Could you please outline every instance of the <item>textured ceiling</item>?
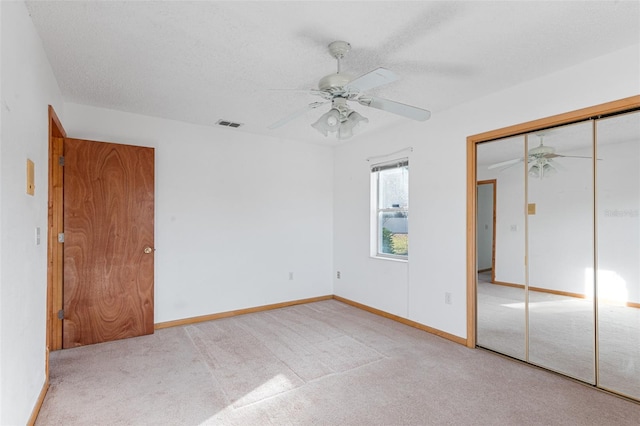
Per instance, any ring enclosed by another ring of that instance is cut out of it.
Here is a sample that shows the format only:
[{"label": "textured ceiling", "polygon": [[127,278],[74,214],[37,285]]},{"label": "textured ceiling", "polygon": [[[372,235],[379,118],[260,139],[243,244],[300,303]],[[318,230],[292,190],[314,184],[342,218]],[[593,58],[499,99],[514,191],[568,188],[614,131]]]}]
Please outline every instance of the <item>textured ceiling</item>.
[{"label": "textured ceiling", "polygon": [[[336,71],[335,61],[325,47],[333,40],[347,40],[353,47],[341,65],[344,72],[357,76],[383,65],[400,75],[400,80],[375,90],[375,95],[431,110],[434,115],[457,104],[637,43],[640,39],[640,2],[636,1],[498,1],[382,2],[276,1],[198,1],[28,1],[27,5],[66,101],[212,126],[219,118],[244,123],[240,129],[225,129],[328,144],[336,144],[309,126],[325,111],[318,108],[273,131],[266,127],[319,98],[297,91],[276,90],[316,88],[319,78]],[[357,105],[352,107],[371,120],[367,128],[358,137],[408,119]]]}]

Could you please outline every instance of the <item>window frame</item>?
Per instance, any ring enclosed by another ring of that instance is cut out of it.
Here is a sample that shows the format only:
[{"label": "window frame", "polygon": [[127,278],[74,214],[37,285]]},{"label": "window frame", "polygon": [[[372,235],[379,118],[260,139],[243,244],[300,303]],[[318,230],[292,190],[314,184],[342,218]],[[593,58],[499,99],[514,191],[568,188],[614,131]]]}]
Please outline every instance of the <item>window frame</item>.
[{"label": "window frame", "polygon": [[[402,261],[404,262],[408,261],[408,244],[407,247],[407,254],[395,254],[383,252],[383,232],[381,226],[380,219],[384,213],[403,213],[407,220],[407,239],[408,236],[409,201],[408,199],[409,189],[409,159],[405,157],[390,161],[371,165],[370,173],[371,179],[371,257],[388,260]],[[390,207],[380,206],[381,197],[380,176],[381,172],[393,169],[398,169],[406,167],[407,178],[406,179],[407,201],[406,206]]]}]

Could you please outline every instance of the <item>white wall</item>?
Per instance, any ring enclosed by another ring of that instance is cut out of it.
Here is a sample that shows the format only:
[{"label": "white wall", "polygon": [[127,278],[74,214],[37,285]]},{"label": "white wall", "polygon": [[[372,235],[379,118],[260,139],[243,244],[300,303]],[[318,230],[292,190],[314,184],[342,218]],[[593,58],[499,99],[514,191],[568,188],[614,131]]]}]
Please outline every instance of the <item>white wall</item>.
[{"label": "white wall", "polygon": [[[335,267],[343,272],[341,280],[334,277],[334,293],[461,337],[466,337],[466,136],[622,98],[640,93],[640,46],[635,45],[445,111],[436,113],[425,123],[404,123],[405,127],[360,137],[336,149],[334,200]],[[409,145],[415,148],[410,155],[410,233],[409,264],[403,264],[368,258],[369,200],[367,157],[391,152]],[[445,304],[444,292],[452,293],[452,305]],[[424,95],[423,105],[428,106],[428,94]]]},{"label": "white wall", "polygon": [[[0,200],[0,425],[26,424],[45,380],[45,350],[47,235],[48,114],[47,105],[52,104],[60,113],[63,107],[60,92],[24,3],[2,1],[0,5],[1,17],[1,69]],[[35,196],[26,195],[26,159],[31,159],[35,164]],[[35,245],[35,230],[38,226],[41,231],[41,245]]]},{"label": "white wall", "polygon": [[332,228],[333,153],[330,147],[254,136],[235,129],[198,126],[180,122],[67,103],[63,123],[69,137],[155,147],[156,162],[155,321],[161,322],[280,302],[332,294]]}]

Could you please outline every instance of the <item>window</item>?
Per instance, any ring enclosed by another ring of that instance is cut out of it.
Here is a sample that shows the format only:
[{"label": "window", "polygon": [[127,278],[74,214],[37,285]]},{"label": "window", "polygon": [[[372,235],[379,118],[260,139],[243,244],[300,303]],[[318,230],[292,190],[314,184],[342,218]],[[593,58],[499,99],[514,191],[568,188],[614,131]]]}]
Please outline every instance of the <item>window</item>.
[{"label": "window", "polygon": [[408,159],[402,159],[389,163],[379,164],[372,166],[372,177],[371,181],[372,197],[372,244],[372,254],[381,257],[408,259]]}]

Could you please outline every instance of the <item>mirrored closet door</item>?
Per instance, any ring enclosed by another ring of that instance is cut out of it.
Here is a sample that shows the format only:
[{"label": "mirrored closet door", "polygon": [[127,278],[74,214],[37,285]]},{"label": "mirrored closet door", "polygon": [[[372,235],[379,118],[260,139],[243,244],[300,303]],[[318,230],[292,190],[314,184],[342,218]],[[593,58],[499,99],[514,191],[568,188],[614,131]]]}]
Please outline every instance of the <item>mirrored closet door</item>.
[{"label": "mirrored closet door", "polygon": [[598,159],[596,169],[596,195],[597,199],[596,220],[597,259],[598,365],[599,386],[640,400],[640,111],[596,120],[596,150]]},{"label": "mirrored closet door", "polygon": [[595,383],[595,348],[593,286],[594,262],[593,233],[593,123],[589,121],[567,126],[538,131],[527,135],[528,148],[527,203],[526,210],[527,226],[528,292],[528,333],[529,345],[528,360],[532,363],[590,383]]},{"label": "mirrored closet door", "polygon": [[519,136],[478,144],[477,149],[477,256],[478,260],[477,291],[477,341],[484,347],[526,361],[526,328],[525,295],[526,270],[524,262],[525,252],[525,218],[521,211],[525,201],[525,179],[526,171],[525,162],[521,161],[525,152],[525,136]]},{"label": "mirrored closet door", "polygon": [[476,257],[477,261],[476,292],[476,345],[543,367],[640,401],[640,112],[636,111],[601,117],[476,144]]}]

